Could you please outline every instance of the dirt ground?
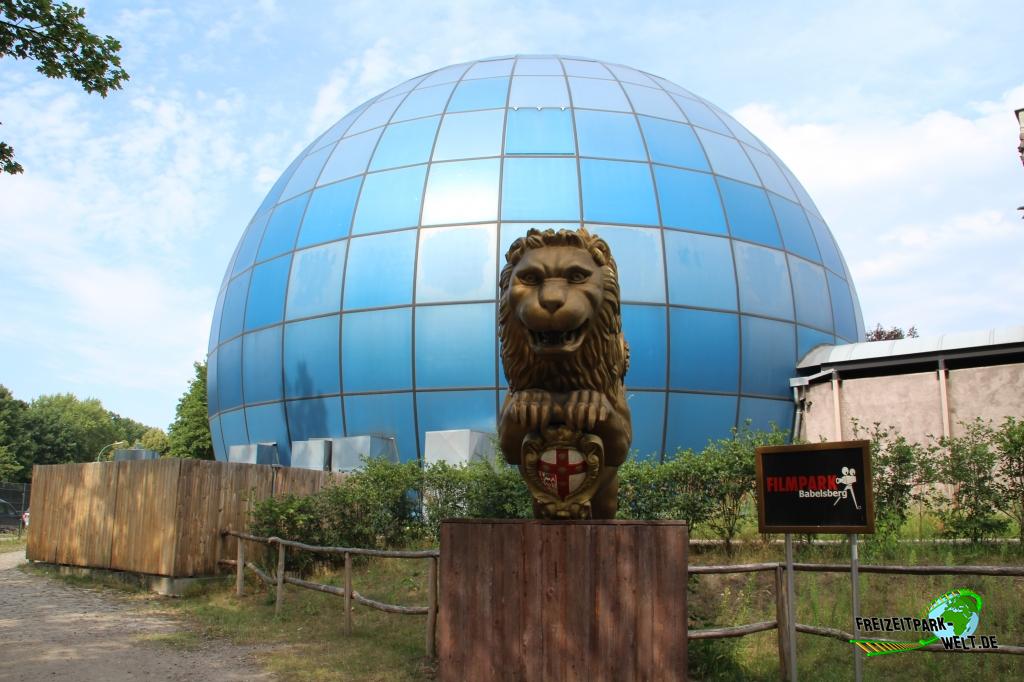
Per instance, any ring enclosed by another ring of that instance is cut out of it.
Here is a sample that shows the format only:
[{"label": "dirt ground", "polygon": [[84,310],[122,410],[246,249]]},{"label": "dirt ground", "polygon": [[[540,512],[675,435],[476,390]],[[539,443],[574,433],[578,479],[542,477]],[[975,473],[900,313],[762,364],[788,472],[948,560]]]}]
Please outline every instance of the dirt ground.
[{"label": "dirt ground", "polygon": [[31,575],[16,567],[25,561],[21,550],[0,554],[0,681],[72,680],[113,682],[141,680],[208,681],[274,680],[256,664],[252,650],[217,641],[201,641],[198,645],[183,648],[161,643],[161,639],[185,629],[171,618],[146,613],[128,598],[110,590],[73,587],[47,577]]}]

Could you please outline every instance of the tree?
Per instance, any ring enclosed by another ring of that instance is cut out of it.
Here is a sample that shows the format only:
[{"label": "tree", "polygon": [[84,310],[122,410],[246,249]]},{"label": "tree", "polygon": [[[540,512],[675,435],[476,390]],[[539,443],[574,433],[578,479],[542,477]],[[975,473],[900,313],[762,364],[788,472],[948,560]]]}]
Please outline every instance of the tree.
[{"label": "tree", "polygon": [[1024,553],[1024,420],[1007,417],[995,432],[995,445],[998,458],[998,472],[996,481],[1000,495],[997,503],[1001,510],[1017,522],[1020,544],[1018,548]]},{"label": "tree", "polygon": [[[130,75],[122,68],[118,53],[121,48],[120,42],[109,35],[101,37],[90,32],[82,22],[85,16],[85,9],[50,0],[0,0],[0,58],[10,56],[16,59],[30,59],[38,62],[37,71],[50,78],[71,78],[78,82],[87,93],[96,93],[105,98],[110,90],[119,90]],[[15,160],[13,147],[0,141],[0,170],[9,174],[22,173],[24,168]]]},{"label": "tree", "polygon": [[174,457],[200,459],[214,459],[207,405],[207,363],[194,362],[195,376],[190,382],[188,388],[179,401],[176,410],[175,421],[169,426],[170,456]]},{"label": "tree", "polygon": [[25,480],[31,474],[31,465],[34,460],[34,445],[27,435],[27,414],[29,407],[28,403],[14,398],[12,392],[4,386],[0,384],[0,481],[11,480]]},{"label": "tree", "polygon": [[170,441],[166,433],[161,429],[154,427],[145,431],[138,442],[142,448],[159,453],[161,457],[166,456],[170,451]]},{"label": "tree", "polygon": [[151,428],[135,420],[125,417],[113,412],[109,412],[113,424],[116,432],[116,440],[125,441],[130,445],[134,444],[142,438]]},{"label": "tree", "polygon": [[27,414],[27,434],[36,443],[35,464],[53,464],[94,461],[104,447],[118,440],[118,433],[110,414],[97,399],[80,400],[71,394],[39,396],[30,405]]},{"label": "tree", "polygon": [[877,324],[874,330],[866,330],[866,341],[870,342],[879,341],[897,340],[907,338],[918,338],[919,335],[915,325],[910,327],[905,331],[900,327],[894,326],[889,329],[885,329],[881,324]]}]

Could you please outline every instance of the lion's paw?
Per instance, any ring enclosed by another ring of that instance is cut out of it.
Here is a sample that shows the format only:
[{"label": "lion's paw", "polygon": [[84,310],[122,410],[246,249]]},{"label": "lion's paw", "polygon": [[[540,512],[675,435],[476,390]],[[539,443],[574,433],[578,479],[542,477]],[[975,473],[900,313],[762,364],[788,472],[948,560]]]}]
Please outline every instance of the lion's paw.
[{"label": "lion's paw", "polygon": [[547,391],[536,389],[530,389],[513,393],[505,410],[505,416],[509,418],[514,422],[532,431],[540,431],[549,424],[553,415],[554,405],[551,394]]},{"label": "lion's paw", "polygon": [[604,421],[612,410],[612,406],[603,392],[595,390],[577,390],[570,393],[564,407],[563,413],[566,423],[571,427],[578,430],[591,430],[598,424]]}]

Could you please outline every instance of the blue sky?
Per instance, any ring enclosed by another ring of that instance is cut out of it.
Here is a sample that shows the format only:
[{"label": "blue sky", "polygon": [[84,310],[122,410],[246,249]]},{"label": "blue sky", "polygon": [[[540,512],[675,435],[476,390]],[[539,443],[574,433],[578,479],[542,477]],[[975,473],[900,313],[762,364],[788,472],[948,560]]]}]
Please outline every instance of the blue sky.
[{"label": "blue sky", "polygon": [[1024,225],[1014,208],[1024,203],[1024,171],[1015,150],[1018,131],[1011,110],[1024,106],[1024,73],[1019,56],[1020,2],[773,3],[599,2],[176,2],[87,2],[87,24],[95,32],[118,36],[131,82],[105,100],[84,94],[74,82],[46,80],[26,62],[0,60],[0,138],[13,145],[26,174],[0,177],[0,303],[0,380],[23,399],[64,391],[101,399],[109,409],[166,428],[197,360],[204,358],[209,322],[224,268],[245,224],[276,177],[313,137],[362,101],[409,77],[455,62],[510,53],[572,54],[627,64],[678,83],[728,110],[777,152],[804,183],[832,228],[853,272],[867,324],[916,326],[926,336],[1024,323]]}]

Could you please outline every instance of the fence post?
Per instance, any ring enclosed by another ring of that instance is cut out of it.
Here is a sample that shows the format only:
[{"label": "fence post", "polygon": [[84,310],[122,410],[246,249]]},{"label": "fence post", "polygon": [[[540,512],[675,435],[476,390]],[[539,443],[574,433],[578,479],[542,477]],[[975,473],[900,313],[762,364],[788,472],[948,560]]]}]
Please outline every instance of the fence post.
[{"label": "fence post", "polygon": [[427,623],[426,646],[426,653],[428,657],[433,658],[436,654],[436,625],[437,617],[438,567],[438,557],[431,557],[429,561],[428,584],[428,604]]},{"label": "fence post", "polygon": [[285,566],[285,555],[286,547],[280,540],[275,538],[278,543],[278,559],[276,581],[277,579],[276,593],[275,616],[279,615],[283,599],[284,578]]},{"label": "fence post", "polygon": [[790,649],[789,645],[788,598],[783,566],[776,566],[775,574],[776,613],[780,672],[780,679],[785,680],[789,679],[789,655]]},{"label": "fence post", "polygon": [[352,634],[352,588],[351,565],[351,554],[347,552],[344,555],[345,587],[344,606],[345,612],[346,634]]},{"label": "fence post", "polygon": [[237,596],[242,596],[244,591],[244,571],[245,557],[244,542],[241,537],[236,537],[237,543],[236,590]]}]

